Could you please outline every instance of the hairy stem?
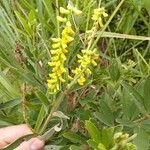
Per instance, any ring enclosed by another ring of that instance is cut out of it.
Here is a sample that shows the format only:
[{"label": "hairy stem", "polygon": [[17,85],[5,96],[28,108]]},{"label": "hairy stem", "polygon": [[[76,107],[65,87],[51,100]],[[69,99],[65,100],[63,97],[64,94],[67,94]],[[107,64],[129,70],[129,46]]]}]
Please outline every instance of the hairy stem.
[{"label": "hairy stem", "polygon": [[53,116],[53,113],[56,112],[63,100],[65,96],[65,92],[64,92],[60,94],[60,96],[56,102],[56,104],[55,102],[52,108],[49,115],[48,116],[40,132],[40,134],[42,134],[46,128],[49,122]]}]

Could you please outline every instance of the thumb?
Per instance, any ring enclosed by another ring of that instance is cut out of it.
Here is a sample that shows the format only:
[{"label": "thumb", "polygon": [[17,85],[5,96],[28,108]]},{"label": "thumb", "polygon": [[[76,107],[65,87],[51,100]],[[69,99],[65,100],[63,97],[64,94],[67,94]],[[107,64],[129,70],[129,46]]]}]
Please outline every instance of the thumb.
[{"label": "thumb", "polygon": [[18,150],[43,150],[44,146],[44,141],[41,141],[41,140],[37,138],[33,138],[28,141],[23,142],[19,147]]},{"label": "thumb", "polygon": [[1,148],[11,143],[17,139],[23,136],[30,134],[32,134],[32,132],[27,125],[23,124],[19,125],[17,125],[9,127],[1,128],[0,131],[0,148]]}]

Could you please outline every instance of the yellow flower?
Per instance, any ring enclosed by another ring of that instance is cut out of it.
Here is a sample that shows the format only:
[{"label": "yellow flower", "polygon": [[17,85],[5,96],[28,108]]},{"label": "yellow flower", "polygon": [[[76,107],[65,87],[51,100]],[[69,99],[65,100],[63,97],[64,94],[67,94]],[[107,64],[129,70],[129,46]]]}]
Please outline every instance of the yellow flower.
[{"label": "yellow flower", "polygon": [[56,73],[50,73],[49,76],[50,77],[54,79],[58,76],[57,75]]},{"label": "yellow flower", "polygon": [[82,13],[82,11],[77,9],[75,6],[73,9],[73,12],[77,15],[83,14]]},{"label": "yellow flower", "polygon": [[49,85],[53,83],[57,82],[57,79],[50,79],[52,80],[48,80],[46,81],[50,84]]},{"label": "yellow flower", "polygon": [[52,41],[57,43],[58,42],[62,41],[61,40],[60,38],[51,38]]},{"label": "yellow flower", "polygon": [[68,77],[68,79],[71,80],[73,80],[73,76],[72,78],[69,74]]},{"label": "yellow flower", "polygon": [[62,7],[60,7],[60,13],[65,14],[69,14],[70,13],[69,10],[66,9]]},{"label": "yellow flower", "polygon": [[75,39],[73,37],[66,35],[67,36],[63,37],[62,42],[65,43],[69,43],[73,41]]},{"label": "yellow flower", "polygon": [[79,76],[77,80],[78,84],[80,85],[84,85],[84,84],[86,80],[85,76],[86,77],[87,77],[92,74],[91,70],[90,69],[91,65],[95,66],[97,65],[96,61],[98,58],[98,54],[96,53],[96,49],[92,50],[94,51],[87,49],[81,51],[82,53],[83,54],[79,54],[77,55],[78,59],[79,67],[77,67],[73,70],[72,71],[73,74],[75,74],[74,78],[78,76]]},{"label": "yellow flower", "polygon": [[77,81],[79,85],[84,85],[84,83],[86,80],[84,76],[83,75],[81,76],[80,77]]},{"label": "yellow flower", "polygon": [[62,36],[70,35],[74,35],[75,33],[71,27],[70,26],[66,26],[64,30],[62,32]]},{"label": "yellow flower", "polygon": [[92,73],[90,69],[88,67],[85,71],[86,76],[87,75],[91,75]]},{"label": "yellow flower", "polygon": [[66,26],[71,27],[72,26],[70,22],[71,21],[67,21],[66,24]]},{"label": "yellow flower", "polygon": [[93,12],[92,20],[93,20],[97,23],[99,23],[100,27],[103,27],[103,22],[102,17],[106,17],[109,15],[104,11],[106,11],[104,7],[101,8],[95,9],[94,10],[94,14]]},{"label": "yellow flower", "polygon": [[[67,72],[65,68],[66,55],[68,51],[67,48],[68,48],[68,44],[74,40],[74,38],[72,37],[75,33],[72,28],[71,25],[70,21],[67,21],[67,18],[64,18],[60,16],[57,16],[58,21],[66,23],[64,28],[61,33],[61,37],[57,38],[51,38],[52,42],[52,48],[54,49],[50,50],[50,51],[52,55],[51,60],[48,64],[51,68],[52,72],[49,75],[49,79],[47,80],[49,92],[51,94],[57,93],[60,90],[61,84],[65,82],[64,76],[65,78],[65,73]],[[67,10],[62,7],[60,7],[60,10],[61,14],[68,14],[69,10]]]},{"label": "yellow flower", "polygon": [[74,7],[69,3],[67,6],[68,10],[72,10]]},{"label": "yellow flower", "polygon": [[61,49],[57,49],[55,50],[51,50],[51,54],[54,54],[52,55],[57,54],[58,55],[62,53],[62,50]]},{"label": "yellow flower", "polygon": [[93,66],[97,66],[97,64],[93,59],[91,62]]},{"label": "yellow flower", "polygon": [[61,82],[65,82],[65,81],[62,77],[61,75],[59,78],[59,79]]},{"label": "yellow flower", "polygon": [[60,43],[54,43],[53,45],[52,43],[52,48],[54,48],[55,49],[60,47]]},{"label": "yellow flower", "polygon": [[57,16],[57,20],[60,22],[66,22],[67,20],[67,18],[64,18],[60,16]]},{"label": "yellow flower", "polygon": [[82,11],[73,6],[69,3],[67,7],[68,9],[69,10],[73,12],[77,15],[79,15],[83,12]]},{"label": "yellow flower", "polygon": [[82,71],[80,67],[79,69],[78,66],[76,69],[72,70],[72,73],[77,74],[78,74]]},{"label": "yellow flower", "polygon": [[48,65],[51,66],[55,66],[56,64],[56,62],[48,62]]}]

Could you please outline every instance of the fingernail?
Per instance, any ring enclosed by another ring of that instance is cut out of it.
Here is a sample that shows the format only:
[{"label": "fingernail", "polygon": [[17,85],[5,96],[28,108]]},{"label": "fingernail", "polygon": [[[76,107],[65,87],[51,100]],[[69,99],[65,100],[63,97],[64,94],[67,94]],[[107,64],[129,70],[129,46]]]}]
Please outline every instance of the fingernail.
[{"label": "fingernail", "polygon": [[36,140],[31,144],[30,149],[33,150],[38,150],[42,148],[43,146],[43,142],[39,140]]},{"label": "fingernail", "polygon": [[37,146],[36,142],[33,142],[30,147],[31,150],[38,150],[39,147]]}]

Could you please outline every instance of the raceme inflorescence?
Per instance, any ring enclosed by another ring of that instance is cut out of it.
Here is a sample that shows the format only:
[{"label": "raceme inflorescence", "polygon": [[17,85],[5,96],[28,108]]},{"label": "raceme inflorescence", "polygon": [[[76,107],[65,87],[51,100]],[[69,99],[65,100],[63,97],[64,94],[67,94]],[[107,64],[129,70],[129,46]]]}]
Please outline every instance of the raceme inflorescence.
[{"label": "raceme inflorescence", "polygon": [[[91,29],[88,33],[88,38],[86,39],[90,39],[87,44],[87,48],[80,50],[79,54],[77,54],[77,62],[78,66],[74,67],[75,66],[69,66],[69,68],[72,68],[70,72],[68,72],[68,69],[66,64],[67,60],[67,56],[70,49],[69,47],[70,43],[74,41],[74,36],[76,35],[73,23],[72,22],[72,16],[77,15],[81,15],[83,11],[81,11],[69,3],[67,7],[67,8],[60,7],[59,12],[57,15],[58,33],[58,37],[52,38],[51,37],[52,43],[52,50],[50,50],[51,56],[52,54],[51,61],[47,64],[51,67],[51,71],[49,75],[49,79],[47,80],[48,84],[48,89],[50,94],[55,94],[59,91],[61,91],[62,84],[66,82],[67,80],[67,83],[66,88],[71,86],[77,83],[82,87],[85,83],[87,78],[92,74],[91,67],[97,65],[97,61],[99,57],[98,53],[96,48],[92,49],[91,50],[92,41],[94,37],[96,31],[103,27],[103,17],[107,17],[108,16],[104,8],[102,8],[94,9],[93,16],[92,14],[93,25]],[[62,26],[63,27],[61,31],[60,30],[60,26]]]}]

